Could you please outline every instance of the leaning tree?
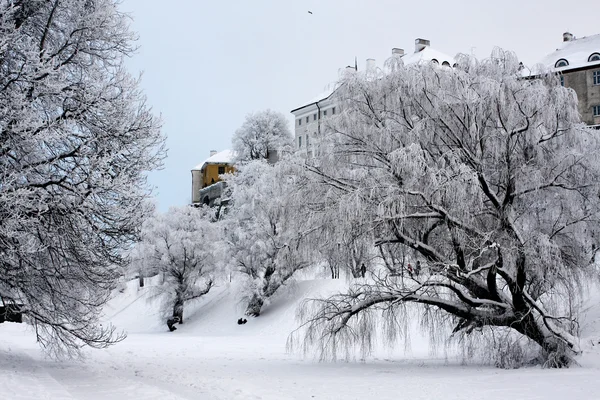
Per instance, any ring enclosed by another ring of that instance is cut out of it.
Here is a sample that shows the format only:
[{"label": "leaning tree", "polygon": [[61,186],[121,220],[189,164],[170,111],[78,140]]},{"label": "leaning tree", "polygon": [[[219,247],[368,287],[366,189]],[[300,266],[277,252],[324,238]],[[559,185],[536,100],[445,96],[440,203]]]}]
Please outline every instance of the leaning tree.
[{"label": "leaning tree", "polygon": [[244,278],[244,289],[249,300],[245,313],[249,316],[259,316],[264,303],[283,287],[296,272],[310,265],[311,249],[307,248],[309,236],[311,232],[304,217],[302,199],[297,196],[295,187],[302,187],[303,178],[298,172],[298,165],[285,159],[273,165],[263,160],[255,160],[242,165],[237,173],[226,180],[231,192],[231,205],[225,219],[224,236],[229,257],[230,268]]},{"label": "leaning tree", "polygon": [[142,231],[142,239],[132,254],[134,265],[142,265],[142,272],[146,272],[147,276],[158,273],[162,276],[162,283],[155,287],[158,295],[162,295],[167,314],[177,318],[181,325],[184,321],[184,306],[208,293],[214,284],[216,276],[216,256],[218,249],[218,229],[214,221],[213,210],[207,207],[186,207],[171,207],[168,212],[156,215],[145,222]]},{"label": "leaning tree", "polygon": [[[600,172],[597,154],[599,133],[580,124],[575,95],[550,74],[524,79],[514,54],[498,50],[484,62],[463,56],[454,69],[431,64],[404,66],[398,56],[389,60],[385,71],[348,75],[338,90],[344,111],[333,121],[324,156],[307,164],[314,179],[313,192],[326,199],[337,199],[333,210],[344,210],[366,232],[374,233],[373,245],[380,248],[382,271],[397,269],[396,273],[382,272],[370,282],[354,286],[350,292],[311,302],[304,307],[306,341],[331,344],[323,349],[334,350],[354,342],[369,348],[377,325],[372,313],[383,309],[389,334],[393,337],[399,319],[406,318],[407,305],[415,303],[452,321],[455,333],[498,328],[516,331],[540,345],[548,365],[565,367],[580,350],[575,335],[573,305],[589,272],[597,240]],[[400,261],[406,253],[414,265],[410,270]]]},{"label": "leaning tree", "polygon": [[125,71],[122,60],[134,51],[135,35],[129,31],[127,16],[117,10],[118,0],[0,0],[0,296],[4,304],[17,304],[34,326],[38,341],[51,351],[72,353],[84,344],[94,347],[103,347],[124,337],[99,320],[101,311],[122,271],[124,252],[137,237],[140,225],[150,210],[145,204],[150,194],[145,173],[160,166],[164,155],[164,140],[160,133],[160,124],[147,107],[136,80]]}]

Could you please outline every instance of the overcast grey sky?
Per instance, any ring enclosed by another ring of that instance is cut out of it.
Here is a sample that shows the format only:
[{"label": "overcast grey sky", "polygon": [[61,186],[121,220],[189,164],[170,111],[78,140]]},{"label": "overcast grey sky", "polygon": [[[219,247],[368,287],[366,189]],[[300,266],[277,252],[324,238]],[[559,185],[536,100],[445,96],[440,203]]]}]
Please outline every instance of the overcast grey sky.
[{"label": "overcast grey sky", "polygon": [[507,0],[490,2],[482,0],[429,1],[355,0],[311,0],[290,2],[283,0],[231,0],[227,1],[181,0],[124,0],[120,8],[133,16],[132,28],[140,34],[140,51],[127,63],[134,74],[143,71],[142,86],[154,111],[162,115],[169,153],[163,170],[150,174],[150,183],[155,186],[159,210],[165,210],[172,206],[189,204],[191,192],[191,169],[208,157],[209,151],[231,148],[231,136],[248,113],[270,108],[290,116],[289,111],[323,91],[326,85],[336,80],[339,69],[353,63],[356,55],[359,68],[363,68],[366,58],[375,58],[380,66],[395,46],[413,52],[415,37],[429,39],[433,48],[452,55],[463,52],[486,58],[495,46],[515,51],[525,65],[530,65],[560,46],[563,31],[568,30],[578,37],[600,33],[596,3],[590,0],[558,1]]}]

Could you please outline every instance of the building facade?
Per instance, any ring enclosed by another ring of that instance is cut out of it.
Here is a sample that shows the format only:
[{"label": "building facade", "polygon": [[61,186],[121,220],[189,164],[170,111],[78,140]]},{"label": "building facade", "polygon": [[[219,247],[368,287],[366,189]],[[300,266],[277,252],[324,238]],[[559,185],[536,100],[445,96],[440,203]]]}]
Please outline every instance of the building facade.
[{"label": "building facade", "polygon": [[220,175],[227,173],[234,173],[235,169],[233,164],[234,152],[230,150],[225,150],[220,152],[210,151],[210,157],[203,162],[199,164],[191,170],[192,178],[192,196],[191,194],[192,205],[197,205],[201,204],[212,205],[217,198],[220,198],[224,188],[224,182],[221,182]]},{"label": "building facade", "polygon": [[540,63],[542,70],[549,70],[558,73],[563,85],[572,89],[576,92],[578,100],[578,108],[582,121],[591,126],[600,127],[600,34],[579,38],[575,38],[571,33],[567,32],[563,34],[563,42],[560,48],[544,57]]},{"label": "building facade", "polygon": [[317,144],[325,128],[325,123],[327,118],[335,115],[339,110],[339,105],[335,99],[334,93],[335,89],[325,91],[314,99],[291,111],[294,116],[294,147],[298,153],[308,158],[316,156]]},{"label": "building facade", "polygon": [[[333,86],[311,100],[290,111],[294,116],[294,145],[296,152],[305,157],[310,158],[316,156],[319,140],[322,135],[327,128],[327,119],[341,112],[341,104],[337,101],[335,93],[338,87]],[[392,48],[392,56],[401,56],[405,65],[427,62],[431,62],[446,67],[454,66],[454,58],[431,47],[429,40],[418,38],[415,42],[414,53],[406,54],[402,48]],[[367,59],[365,69],[368,70],[377,68],[375,59]],[[357,67],[345,67],[344,73],[356,73]]]}]

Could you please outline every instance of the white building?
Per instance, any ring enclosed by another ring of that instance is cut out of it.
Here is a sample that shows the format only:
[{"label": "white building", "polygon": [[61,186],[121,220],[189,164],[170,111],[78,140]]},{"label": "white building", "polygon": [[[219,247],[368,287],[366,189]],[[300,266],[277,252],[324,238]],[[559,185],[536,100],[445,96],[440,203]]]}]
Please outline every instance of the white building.
[{"label": "white building", "polygon": [[324,127],[324,119],[335,114],[339,111],[339,106],[336,102],[333,95],[335,89],[333,88],[324,92],[290,112],[295,116],[294,128],[295,140],[294,145],[298,152],[308,157],[313,157],[316,145]]},{"label": "white building", "polygon": [[[314,157],[317,144],[325,127],[325,123],[326,119],[340,112],[340,104],[336,101],[335,94],[336,86],[332,84],[331,88],[322,93],[309,101],[303,103],[298,107],[290,111],[294,116],[295,147],[298,152],[306,157]],[[425,39],[419,38],[415,40],[415,48],[413,53],[409,54],[405,54],[403,49],[396,48],[392,49],[392,56],[401,56],[405,65],[427,62],[431,62],[449,67],[454,66],[454,58],[444,53],[430,47],[430,41]],[[367,59],[366,64],[366,69],[377,68],[376,63],[374,59]],[[346,71],[352,72],[355,71],[355,67],[346,67]]]}]

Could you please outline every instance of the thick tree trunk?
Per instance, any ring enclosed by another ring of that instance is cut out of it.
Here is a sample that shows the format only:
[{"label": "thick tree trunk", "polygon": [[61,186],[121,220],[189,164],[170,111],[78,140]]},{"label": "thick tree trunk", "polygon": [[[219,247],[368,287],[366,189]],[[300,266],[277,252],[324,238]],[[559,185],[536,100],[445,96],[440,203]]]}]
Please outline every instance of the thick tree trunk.
[{"label": "thick tree trunk", "polygon": [[260,313],[261,309],[264,303],[264,299],[258,294],[254,293],[248,304],[245,314],[248,316],[257,317],[261,314]]},{"label": "thick tree trunk", "polygon": [[569,367],[573,361],[571,357],[572,353],[569,345],[565,343],[548,331],[544,327],[540,326],[543,322],[537,322],[531,313],[518,321],[511,325],[517,331],[531,339],[540,345],[543,351],[543,356],[546,367],[558,368]]},{"label": "thick tree trunk", "polygon": [[179,319],[179,323],[182,324],[183,322],[183,313],[184,301],[181,295],[177,294],[173,309],[173,317],[178,317]]},{"label": "thick tree trunk", "polygon": [[269,265],[266,269],[263,278],[264,283],[260,294],[254,293],[248,304],[245,314],[249,316],[258,317],[260,314],[261,309],[264,303],[264,297],[268,297],[273,294],[276,288],[270,286],[272,277],[275,272],[275,268],[273,265]]}]

